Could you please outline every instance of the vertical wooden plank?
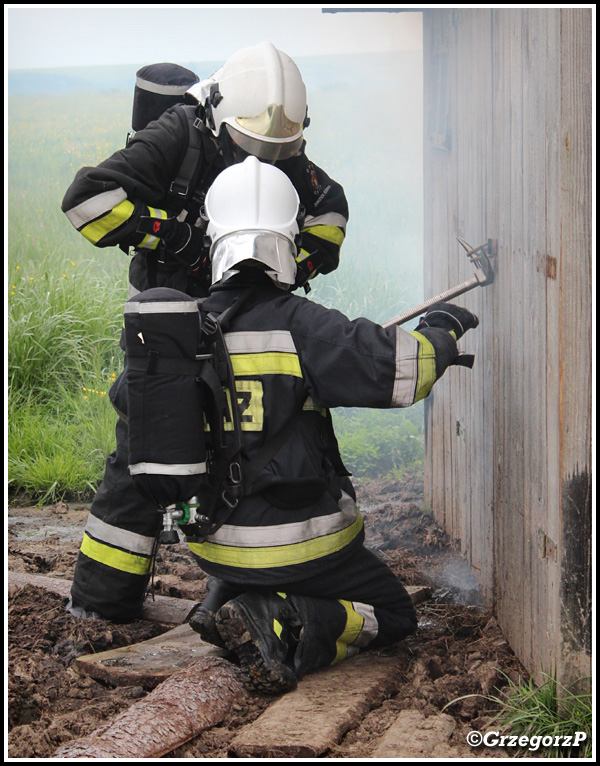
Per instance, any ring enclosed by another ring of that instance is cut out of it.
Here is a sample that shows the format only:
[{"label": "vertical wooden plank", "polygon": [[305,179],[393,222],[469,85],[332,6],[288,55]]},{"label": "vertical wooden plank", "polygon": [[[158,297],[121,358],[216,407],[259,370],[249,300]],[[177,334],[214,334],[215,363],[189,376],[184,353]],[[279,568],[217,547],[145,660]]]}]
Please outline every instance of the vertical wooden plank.
[{"label": "vertical wooden plank", "polygon": [[[424,246],[424,296],[429,297],[432,293],[432,276],[435,266],[434,236],[436,216],[432,191],[435,175],[434,153],[431,134],[434,129],[436,108],[435,101],[437,96],[436,77],[435,38],[435,16],[427,14],[423,19],[423,71],[424,91],[423,95],[424,111],[423,161],[424,165],[424,230],[423,234]],[[424,487],[425,503],[431,509],[435,511],[437,478],[439,474],[439,452],[435,435],[435,410],[431,394],[425,401],[424,412],[425,458],[424,475]]]},{"label": "vertical wooden plank", "polygon": [[502,9],[495,12],[494,107],[494,138],[495,176],[499,191],[499,267],[496,279],[496,385],[494,398],[496,451],[495,537],[497,588],[497,615],[514,650],[522,652],[523,644],[522,630],[526,616],[523,597],[523,464],[522,329],[522,122],[520,12]]},{"label": "vertical wooden plank", "polygon": [[531,627],[526,655],[531,658],[531,667],[539,678],[542,670],[550,671],[547,588],[551,546],[545,544],[547,532],[547,462],[546,395],[546,336],[545,332],[546,310],[545,188],[546,129],[545,92],[548,84],[546,60],[548,55],[547,10],[527,9],[523,11],[524,26],[523,43],[523,119],[524,261],[524,321],[523,344],[526,350],[523,379],[526,425],[524,432],[524,510],[526,599],[531,606],[529,614]]},{"label": "vertical wooden plank", "polygon": [[[493,484],[492,457],[492,436],[485,430],[493,424],[486,423],[484,402],[488,393],[492,393],[492,378],[486,374],[491,371],[492,345],[483,343],[482,337],[492,338],[491,311],[486,310],[485,295],[487,289],[471,291],[460,302],[478,315],[481,321],[480,328],[467,335],[461,345],[464,350],[475,353],[476,363],[472,371],[463,370],[460,382],[465,395],[461,398],[462,411],[457,415],[457,422],[464,423],[465,468],[459,475],[463,486],[461,496],[464,500],[465,528],[465,547],[468,551],[468,558],[485,590],[492,592],[493,556],[491,532],[491,508],[485,504],[486,486]],[[491,11],[482,9],[460,12],[469,15],[465,27],[466,35],[458,46],[463,52],[463,68],[458,77],[465,95],[461,121],[461,134],[465,126],[464,139],[460,145],[465,161],[458,160],[463,171],[459,188],[463,199],[465,229],[463,235],[472,245],[480,245],[493,235],[487,230],[487,180],[490,157],[492,108],[491,99]],[[472,267],[463,255],[462,266],[465,279],[472,277]]]},{"label": "vertical wooden plank", "polygon": [[[486,603],[492,603],[494,592],[494,541],[493,537],[494,509],[494,341],[495,334],[494,313],[496,286],[491,286],[474,292],[474,312],[481,318],[481,324],[472,340],[478,374],[476,382],[478,397],[476,412],[479,425],[479,435],[476,443],[480,461],[479,470],[482,477],[482,488],[479,496],[473,499],[479,507],[473,506],[472,512],[480,526],[481,550],[473,552],[473,566],[479,570]],[[479,132],[482,139],[480,175],[482,195],[484,200],[483,215],[482,244],[487,238],[498,240],[498,193],[494,176],[494,163],[493,44],[494,22],[493,10],[488,10],[485,24],[481,32],[480,44],[483,49],[479,64],[482,72],[481,91],[478,95]],[[495,271],[499,268],[496,258],[492,264]]]},{"label": "vertical wooden plank", "polygon": [[510,48],[508,64],[510,71],[510,142],[509,153],[511,168],[509,202],[511,214],[510,229],[511,281],[505,316],[509,321],[510,346],[508,364],[502,373],[508,375],[508,396],[503,405],[509,409],[508,431],[504,434],[510,472],[510,486],[507,501],[509,533],[504,541],[505,565],[511,582],[511,629],[522,656],[529,660],[529,637],[531,626],[531,603],[528,591],[528,548],[526,542],[526,524],[524,502],[524,434],[526,422],[523,376],[525,360],[525,346],[524,339],[526,290],[524,266],[524,235],[523,140],[523,10],[506,10],[509,20],[508,41]]},{"label": "vertical wooden plank", "polygon": [[559,676],[564,683],[590,673],[591,665],[591,346],[592,329],[591,318],[591,208],[592,44],[591,9],[561,8],[561,156],[561,258],[559,274],[560,286],[560,376],[561,455],[560,466],[561,492],[561,586],[560,590],[562,647],[559,662]]},{"label": "vertical wooden plank", "polygon": [[[445,190],[451,185],[452,145],[452,131],[450,61],[452,47],[453,26],[448,10],[425,15],[424,24],[424,64],[425,80],[428,84],[424,93],[426,107],[424,151],[426,180],[425,209],[425,291],[427,298],[448,287],[448,197]],[[449,394],[446,378],[435,387],[426,404],[426,451],[429,468],[426,478],[426,488],[428,500],[438,522],[446,529],[451,522],[451,483],[449,471],[448,416]]]},{"label": "vertical wooden plank", "polygon": [[[471,94],[473,85],[473,69],[470,65],[476,58],[472,43],[473,37],[474,11],[462,9],[455,11],[457,17],[456,46],[456,81],[457,85],[456,100],[456,117],[457,125],[455,147],[456,189],[456,214],[458,221],[458,230],[454,233],[472,241],[475,218],[470,191],[472,187],[472,171],[476,149],[473,144],[475,137],[475,128],[472,122]],[[466,477],[472,475],[465,433],[469,431],[471,426],[468,403],[470,391],[468,377],[453,369],[451,381],[452,424],[451,435],[453,446],[453,461],[452,472],[455,491],[455,523],[454,536],[460,540],[462,553],[468,556],[472,545],[470,523],[470,509],[466,494]],[[465,259],[461,248],[455,242],[452,281],[454,285],[467,279]],[[469,298],[465,295],[455,301],[464,306]],[[466,339],[458,344],[464,348]]]},{"label": "vertical wooden plank", "polygon": [[[560,544],[560,425],[559,390],[560,382],[559,369],[560,347],[560,297],[559,266],[561,259],[561,220],[560,201],[562,180],[560,168],[561,102],[561,36],[560,9],[547,12],[547,55],[545,60],[546,162],[545,214],[546,254],[546,418],[546,468],[548,502],[546,522],[546,534],[553,543]],[[549,669],[556,665],[560,642],[559,594],[560,578],[560,564],[557,556],[545,556],[548,563],[546,587],[548,613],[545,666]]]},{"label": "vertical wooden plank", "polygon": [[[470,95],[473,75],[467,62],[471,54],[473,11],[458,9],[454,11],[456,20],[455,69],[455,129],[453,148],[455,187],[452,200],[457,226],[454,231],[449,232],[453,237],[449,258],[449,285],[460,283],[466,279],[465,259],[461,248],[456,241],[456,234],[471,240],[470,229],[472,225],[471,220],[470,200],[473,128],[471,121]],[[468,511],[464,490],[465,486],[464,476],[471,472],[467,457],[465,431],[470,425],[466,416],[469,383],[461,373],[466,371],[456,369],[449,371],[450,403],[450,427],[448,437],[452,447],[453,524],[452,536],[460,542],[461,554],[467,554],[471,546]],[[466,296],[462,296],[456,302],[465,306]],[[464,340],[459,345],[464,346]]]},{"label": "vertical wooden plank", "polygon": [[[456,283],[455,234],[457,227],[457,142],[459,127],[457,111],[458,88],[457,81],[457,13],[454,9],[440,12],[441,22],[444,26],[448,51],[448,107],[451,145],[446,166],[446,208],[443,226],[445,245],[445,266],[438,269],[437,293]],[[444,427],[443,435],[445,474],[444,496],[445,506],[445,528],[454,539],[459,539],[460,534],[457,528],[455,466],[453,402],[453,381],[451,375],[447,373],[443,382],[438,401],[443,410],[440,414]]]}]

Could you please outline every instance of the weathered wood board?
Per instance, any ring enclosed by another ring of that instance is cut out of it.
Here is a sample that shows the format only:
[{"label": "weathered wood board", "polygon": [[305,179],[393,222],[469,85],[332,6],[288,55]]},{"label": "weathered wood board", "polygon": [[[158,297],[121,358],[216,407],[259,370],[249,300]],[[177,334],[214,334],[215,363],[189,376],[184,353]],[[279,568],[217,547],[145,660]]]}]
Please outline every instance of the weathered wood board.
[{"label": "weathered wood board", "polygon": [[[142,618],[151,621],[174,625],[180,625],[186,620],[191,611],[198,602],[192,600],[156,595],[154,600],[148,599],[143,606]],[[34,574],[8,571],[8,587],[23,587],[27,585],[36,586],[57,594],[64,598],[69,598],[72,581]]]},{"label": "weathered wood board", "polygon": [[276,700],[259,718],[240,732],[232,742],[230,749],[237,757],[258,758],[316,758],[329,750],[340,741],[344,734],[358,724],[367,712],[398,691],[401,681],[399,658],[365,654],[308,675],[299,682],[297,689]]},{"label": "weathered wood board", "polygon": [[187,623],[176,627],[157,637],[131,645],[94,654],[80,656],[73,662],[73,668],[80,673],[116,686],[124,686],[139,685],[150,690],[174,674],[202,657],[225,657],[227,653],[223,650],[202,641]]},{"label": "weathered wood board", "polygon": [[456,721],[452,716],[442,713],[425,716],[421,711],[413,710],[406,710],[400,712],[393,724],[387,729],[372,754],[372,758],[379,759],[407,759],[416,760],[432,758],[440,758],[457,757],[457,753],[449,745],[448,741],[456,728]]}]

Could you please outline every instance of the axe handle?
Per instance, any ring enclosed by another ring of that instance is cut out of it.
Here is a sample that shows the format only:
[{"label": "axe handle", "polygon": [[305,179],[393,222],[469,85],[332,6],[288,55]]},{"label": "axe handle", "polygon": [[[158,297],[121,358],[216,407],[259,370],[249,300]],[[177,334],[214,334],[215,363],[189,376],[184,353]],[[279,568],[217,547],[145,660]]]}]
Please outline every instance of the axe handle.
[{"label": "axe handle", "polygon": [[482,282],[475,276],[469,280],[436,296],[401,314],[381,324],[385,328],[397,325],[401,325],[410,320],[418,316],[435,303],[452,299],[482,284]]}]

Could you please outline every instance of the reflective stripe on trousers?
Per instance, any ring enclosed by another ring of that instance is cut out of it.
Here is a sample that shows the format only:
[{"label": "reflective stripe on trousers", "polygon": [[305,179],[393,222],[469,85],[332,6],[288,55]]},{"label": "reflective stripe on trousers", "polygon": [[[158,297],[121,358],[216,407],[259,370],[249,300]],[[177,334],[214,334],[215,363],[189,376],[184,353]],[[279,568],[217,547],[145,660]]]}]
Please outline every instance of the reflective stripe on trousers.
[{"label": "reflective stripe on trousers", "polygon": [[342,491],[338,512],[297,522],[261,527],[234,526],[225,524],[203,543],[187,542],[194,555],[209,562],[242,569],[268,569],[301,564],[336,553],[351,543],[363,528],[362,518],[352,498]]}]

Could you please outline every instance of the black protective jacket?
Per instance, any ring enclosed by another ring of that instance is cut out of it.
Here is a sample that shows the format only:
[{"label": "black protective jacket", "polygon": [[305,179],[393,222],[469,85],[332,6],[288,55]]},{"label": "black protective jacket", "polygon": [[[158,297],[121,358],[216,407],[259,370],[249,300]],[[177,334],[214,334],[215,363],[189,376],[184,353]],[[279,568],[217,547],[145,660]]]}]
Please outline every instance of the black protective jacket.
[{"label": "black protective jacket", "polygon": [[[134,136],[128,145],[95,167],[82,167],[63,198],[62,209],[74,227],[97,247],[120,246],[123,250],[136,249],[130,267],[130,295],[154,286],[168,286],[198,297],[206,295],[209,282],[208,267],[195,274],[166,250],[160,240],[138,232],[140,216],[164,217],[177,216],[193,224],[196,220],[206,191],[227,164],[217,142],[209,129],[197,123],[194,127],[195,107],[179,105],[171,109]],[[329,272],[337,268],[348,217],[348,206],[342,187],[308,159],[302,150],[298,155],[275,164],[290,178],[306,211],[300,259],[310,275]],[[184,160],[188,167],[193,158],[194,171],[188,194],[177,183]],[[190,145],[194,145],[194,155],[187,153]],[[187,211],[187,217],[180,215],[183,209]]]},{"label": "black protective jacket", "polygon": [[[409,406],[428,395],[434,383],[457,355],[455,338],[446,330],[426,328],[421,332],[408,332],[397,326],[386,329],[365,318],[350,320],[337,310],[328,309],[305,298],[284,292],[270,284],[257,288],[228,327],[225,337],[235,376],[246,457],[250,459],[281,432],[286,437],[225,523],[205,541],[188,538],[188,544],[204,569],[229,581],[258,586],[276,586],[278,582],[290,582],[320,574],[350,556],[364,541],[363,525],[350,479],[340,462],[328,408],[341,407],[393,408]],[[220,290],[224,307],[235,297],[235,290]],[[212,304],[220,295],[209,298]]]}]

